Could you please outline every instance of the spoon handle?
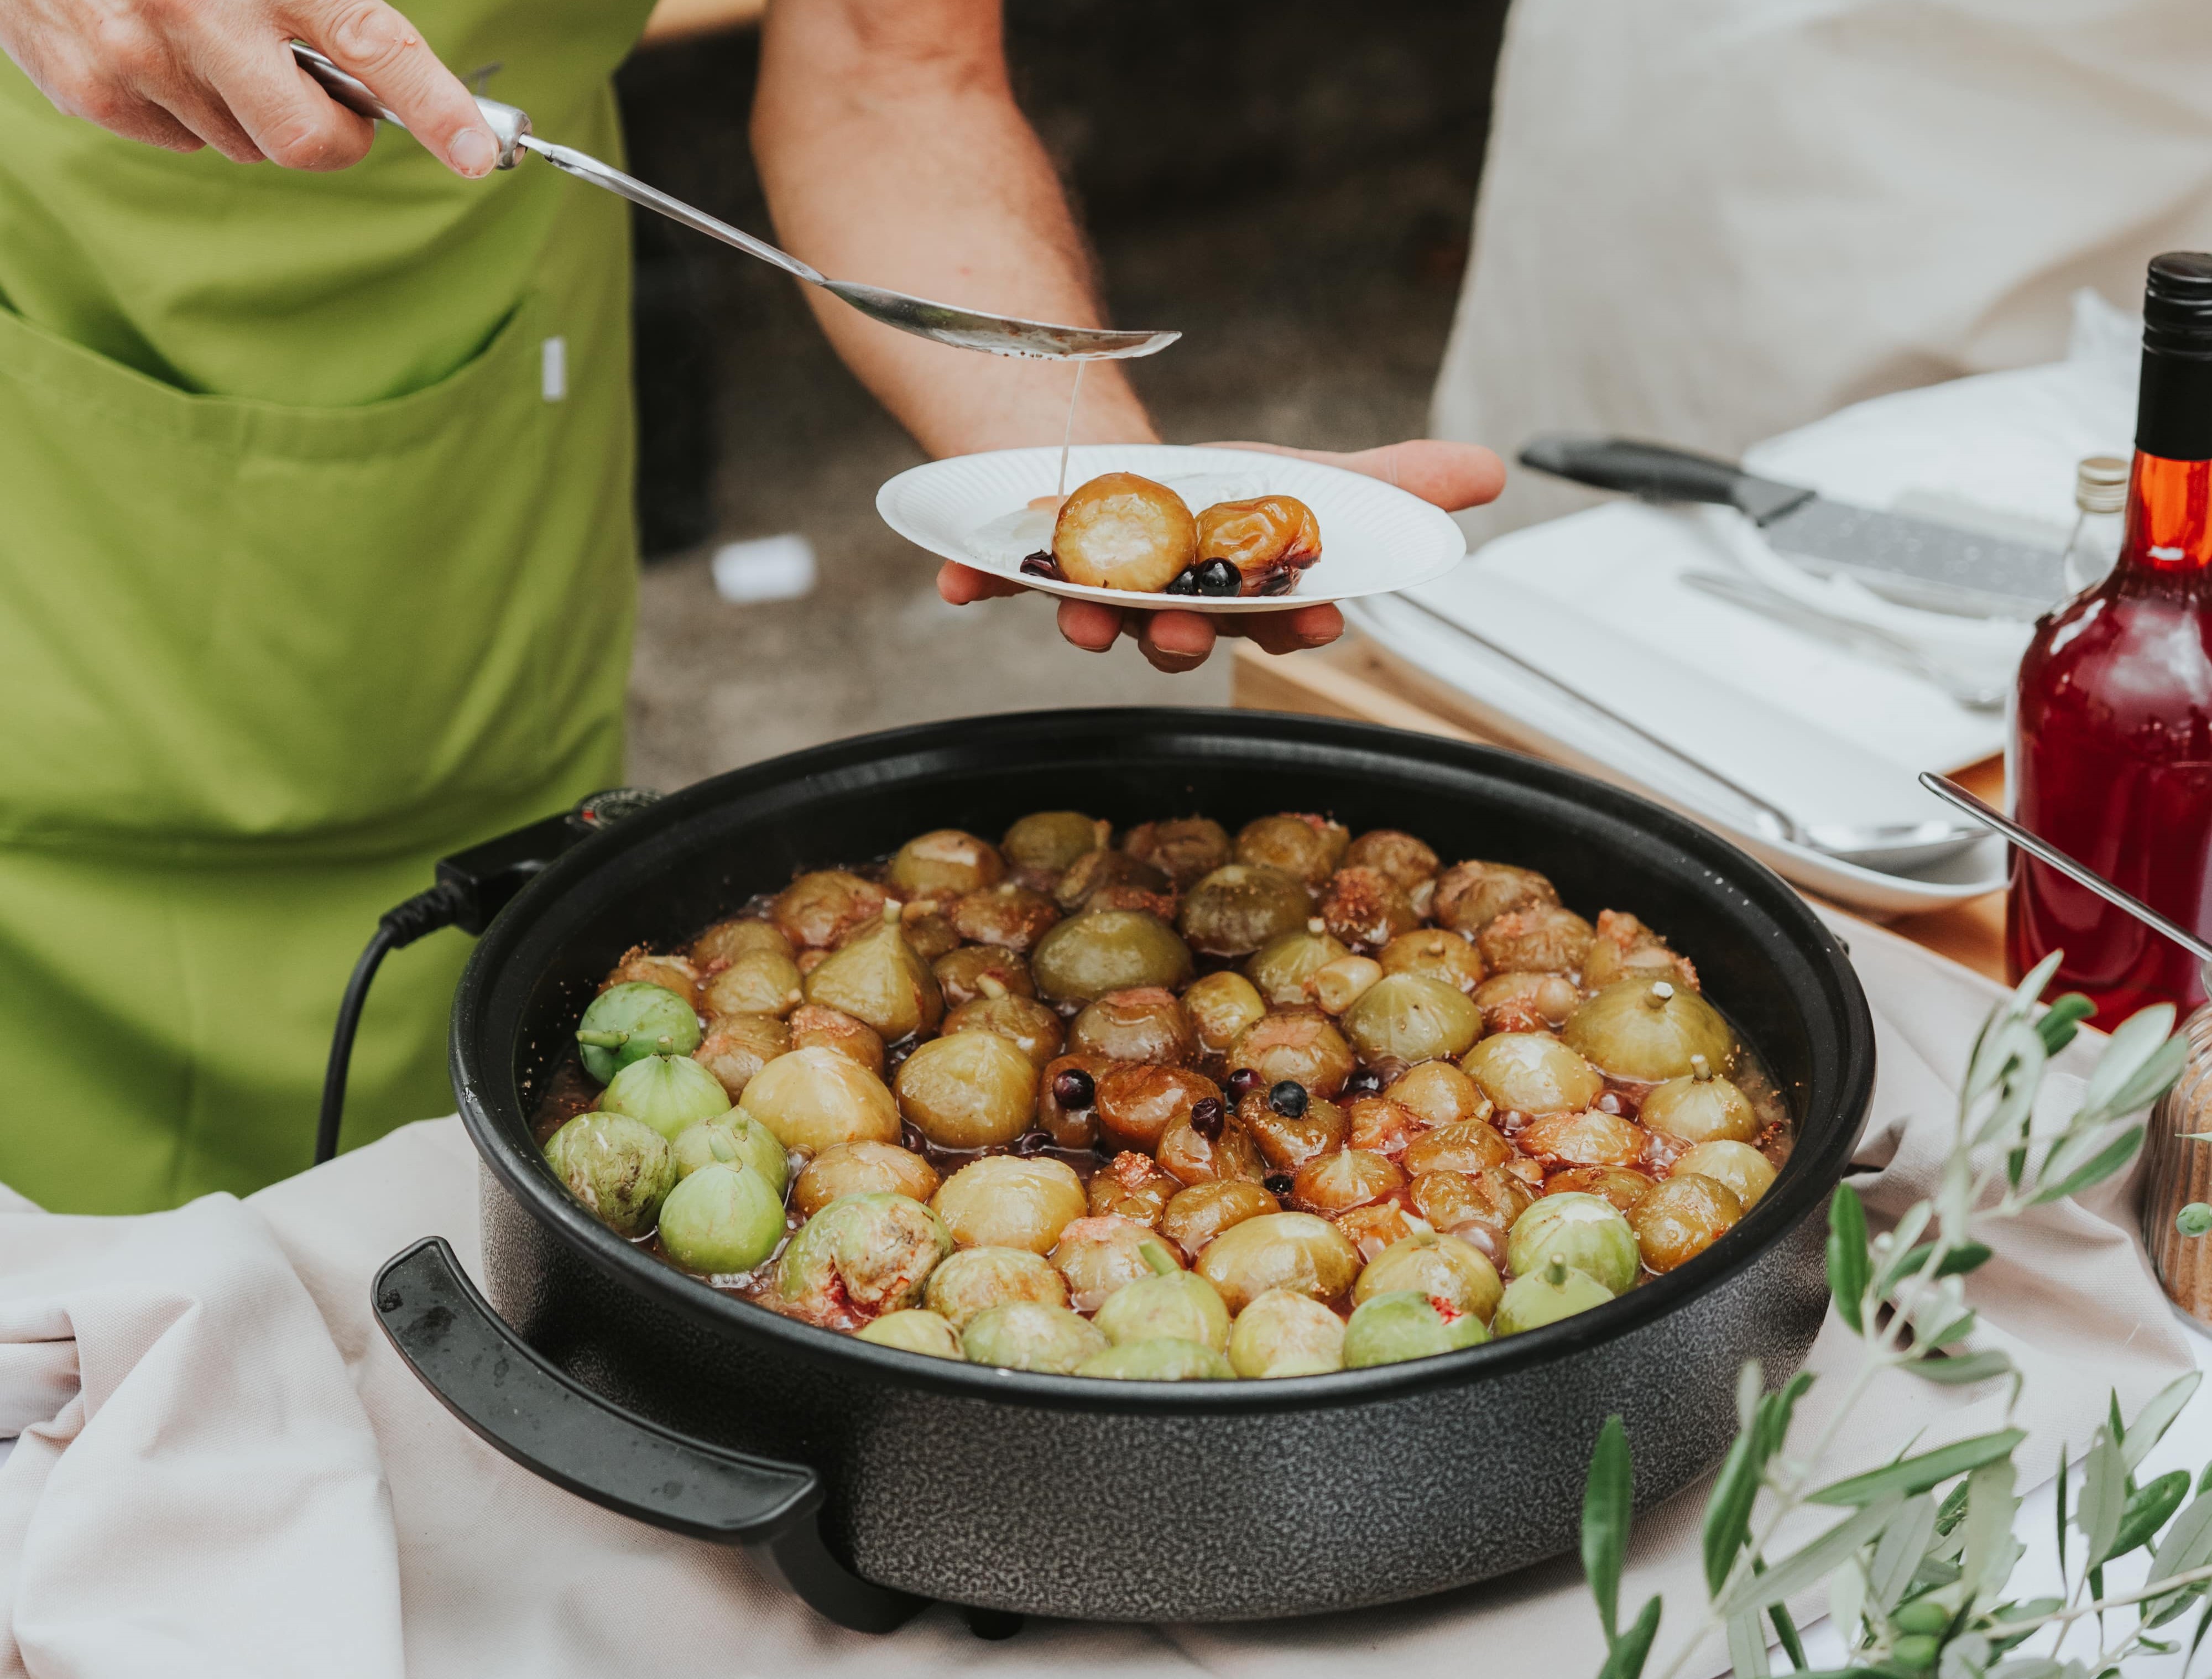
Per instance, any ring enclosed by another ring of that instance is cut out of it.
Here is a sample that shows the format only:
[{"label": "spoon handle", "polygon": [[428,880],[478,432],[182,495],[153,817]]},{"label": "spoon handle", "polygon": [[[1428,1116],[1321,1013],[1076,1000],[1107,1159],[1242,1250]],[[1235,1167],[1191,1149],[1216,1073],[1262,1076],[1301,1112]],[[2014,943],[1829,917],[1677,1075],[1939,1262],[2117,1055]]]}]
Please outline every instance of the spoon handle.
[{"label": "spoon handle", "polygon": [[2212,946],[2027,830],[1957,784],[1933,772],[1923,772],[1917,778],[1924,788],[2005,836],[2014,844],[2183,947],[2201,962],[2212,964]]}]

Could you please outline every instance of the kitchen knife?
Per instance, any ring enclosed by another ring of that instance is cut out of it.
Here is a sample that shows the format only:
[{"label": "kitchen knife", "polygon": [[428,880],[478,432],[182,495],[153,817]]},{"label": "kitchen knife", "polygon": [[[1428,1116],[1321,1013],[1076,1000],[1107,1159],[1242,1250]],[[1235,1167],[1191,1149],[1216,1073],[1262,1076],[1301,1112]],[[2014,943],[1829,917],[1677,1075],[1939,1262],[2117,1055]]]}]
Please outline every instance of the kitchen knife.
[{"label": "kitchen knife", "polygon": [[1756,477],[1726,461],[1669,447],[1618,439],[1547,435],[1530,440],[1519,455],[1522,465],[1595,487],[1627,492],[1651,501],[1696,502],[1732,506],[1751,519],[1777,552],[1819,575],[1843,574],[1900,604],[1972,616],[2035,617],[2068,593],[2061,551],[1996,538],[1955,526],[1826,500],[1811,489]]}]

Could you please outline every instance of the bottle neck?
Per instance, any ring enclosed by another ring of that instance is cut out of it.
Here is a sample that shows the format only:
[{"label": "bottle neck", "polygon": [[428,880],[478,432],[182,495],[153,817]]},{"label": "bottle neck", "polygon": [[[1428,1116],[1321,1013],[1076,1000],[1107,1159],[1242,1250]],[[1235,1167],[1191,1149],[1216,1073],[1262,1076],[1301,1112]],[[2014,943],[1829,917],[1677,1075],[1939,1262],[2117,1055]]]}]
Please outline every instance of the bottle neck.
[{"label": "bottle neck", "polygon": [[2212,575],[2212,460],[2180,460],[2166,459],[2139,450],[2134,459],[2118,570],[2140,576],[2165,577]]}]

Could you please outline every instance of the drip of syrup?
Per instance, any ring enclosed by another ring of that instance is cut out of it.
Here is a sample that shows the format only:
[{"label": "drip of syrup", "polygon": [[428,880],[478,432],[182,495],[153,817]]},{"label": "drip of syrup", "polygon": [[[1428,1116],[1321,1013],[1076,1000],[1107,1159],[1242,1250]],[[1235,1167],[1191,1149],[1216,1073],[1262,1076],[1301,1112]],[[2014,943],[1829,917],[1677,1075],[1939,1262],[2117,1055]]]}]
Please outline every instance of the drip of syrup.
[{"label": "drip of syrup", "polygon": [[1066,496],[1066,481],[1073,423],[1084,372],[1087,363],[1079,360],[1075,364],[1075,374],[1072,386],[1055,491],[1055,499]]}]

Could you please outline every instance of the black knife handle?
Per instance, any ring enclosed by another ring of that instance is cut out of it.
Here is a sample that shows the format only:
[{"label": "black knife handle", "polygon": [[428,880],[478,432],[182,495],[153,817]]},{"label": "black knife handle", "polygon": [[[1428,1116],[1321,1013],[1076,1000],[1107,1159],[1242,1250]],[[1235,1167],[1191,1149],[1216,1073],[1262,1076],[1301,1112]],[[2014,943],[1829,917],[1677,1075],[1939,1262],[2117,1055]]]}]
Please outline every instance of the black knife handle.
[{"label": "black knife handle", "polygon": [[436,1396],[475,1433],[513,1460],[570,1492],[635,1519],[696,1537],[748,1548],[824,1618],[854,1630],[885,1633],[924,1608],[924,1600],[859,1579],[829,1553],[819,1534],[822,1483],[810,1467],[724,1450],[673,1433],[611,1403],[553,1366],[502,1323],[462,1271],[447,1242],[429,1237],[397,1255],[378,1274],[372,1296],[379,1323],[396,1349]]},{"label": "black knife handle", "polygon": [[1522,465],[1594,487],[1632,494],[1649,500],[1705,502],[1733,506],[1762,525],[1812,496],[1810,490],[1757,478],[1723,460],[1667,447],[1613,438],[1546,434],[1530,440],[1519,454]]}]

